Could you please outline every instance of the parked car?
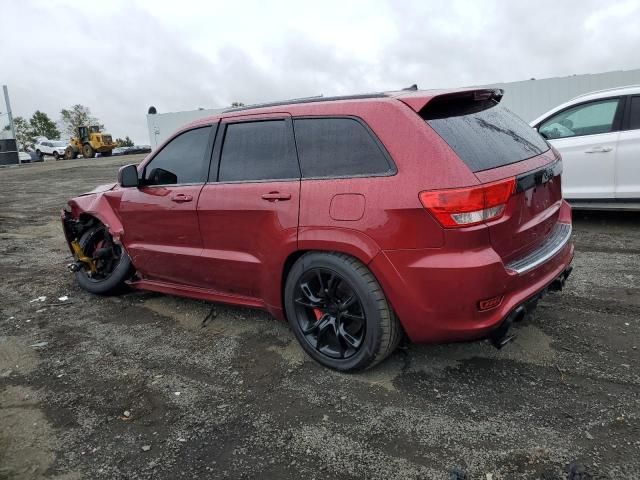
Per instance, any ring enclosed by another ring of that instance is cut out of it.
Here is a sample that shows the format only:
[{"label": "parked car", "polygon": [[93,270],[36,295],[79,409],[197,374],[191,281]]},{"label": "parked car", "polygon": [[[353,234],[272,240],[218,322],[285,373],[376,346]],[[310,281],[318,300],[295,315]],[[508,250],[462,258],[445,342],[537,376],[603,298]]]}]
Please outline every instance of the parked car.
[{"label": "parked car", "polygon": [[390,354],[404,335],[414,342],[449,342],[491,337],[497,347],[509,340],[509,327],[530,312],[544,292],[561,289],[572,268],[571,209],[561,196],[561,158],[533,129],[499,104],[501,90],[468,90],[400,92],[320,99],[235,109],[193,123],[178,132],[139,165],[122,166],[116,182],[70,200],[62,216],[65,234],[76,260],[70,266],[82,288],[97,294],[113,293],[127,283],[130,287],[266,309],[278,318],[287,319],[303,349],[320,364],[345,372],[370,367]]},{"label": "parked car", "polygon": [[533,121],[531,125],[561,153],[564,161],[563,194],[575,207],[590,208],[640,209],[640,85],[599,91],[577,97],[553,109]]},{"label": "parked car", "polygon": [[147,153],[151,152],[151,147],[148,145],[135,145],[132,147],[126,147],[126,149],[124,153],[125,155],[136,154],[140,154]]},{"label": "parked car", "polygon": [[19,163],[29,163],[32,161],[32,157],[31,154],[28,153],[23,151],[19,151],[18,153],[19,157]]},{"label": "parked car", "polygon": [[57,160],[64,158],[65,150],[69,143],[63,141],[55,140],[39,140],[35,147],[35,151],[38,158],[42,160],[44,159],[44,156],[53,156]]},{"label": "parked car", "polygon": [[128,147],[117,147],[112,150],[112,156],[124,155]]}]

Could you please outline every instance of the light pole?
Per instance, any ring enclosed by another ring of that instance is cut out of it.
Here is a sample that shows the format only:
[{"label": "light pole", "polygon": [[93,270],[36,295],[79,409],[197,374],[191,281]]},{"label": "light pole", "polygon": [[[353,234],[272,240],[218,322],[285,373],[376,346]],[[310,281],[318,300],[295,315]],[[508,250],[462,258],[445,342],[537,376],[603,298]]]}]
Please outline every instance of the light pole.
[{"label": "light pole", "polygon": [[15,129],[14,126],[11,108],[8,91],[7,85],[3,85],[3,89],[5,100],[6,105],[9,124],[13,138],[16,139]]}]

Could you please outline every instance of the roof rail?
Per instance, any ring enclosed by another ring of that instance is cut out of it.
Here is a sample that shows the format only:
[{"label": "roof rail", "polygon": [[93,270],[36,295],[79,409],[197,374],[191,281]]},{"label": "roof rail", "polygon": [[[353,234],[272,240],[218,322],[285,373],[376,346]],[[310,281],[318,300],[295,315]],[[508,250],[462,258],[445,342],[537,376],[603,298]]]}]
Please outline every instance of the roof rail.
[{"label": "roof rail", "polygon": [[630,85],[615,87],[608,88],[585,93],[579,95],[569,100],[570,101],[590,95],[595,94],[604,93],[619,90],[634,88],[640,88],[640,84],[636,84],[634,85]]},{"label": "roof rail", "polygon": [[235,107],[223,110],[222,113],[242,111],[259,108],[289,105],[298,104],[347,100],[352,100],[376,98],[384,98],[389,96],[384,93],[372,93],[370,94],[362,94],[341,96],[323,97],[322,95],[318,96],[294,99],[282,101],[257,104],[247,105],[248,106]]}]

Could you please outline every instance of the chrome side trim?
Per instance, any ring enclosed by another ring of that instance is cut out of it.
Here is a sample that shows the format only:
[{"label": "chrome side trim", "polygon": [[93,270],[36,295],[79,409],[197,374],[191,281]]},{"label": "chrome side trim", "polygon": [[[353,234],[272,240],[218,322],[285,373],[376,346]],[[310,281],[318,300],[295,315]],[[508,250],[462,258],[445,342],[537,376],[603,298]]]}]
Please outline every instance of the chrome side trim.
[{"label": "chrome side trim", "polygon": [[506,268],[520,274],[525,273],[544,263],[553,257],[567,244],[570,239],[572,231],[572,224],[558,223],[542,243],[539,248],[523,257],[513,261],[506,265]]}]

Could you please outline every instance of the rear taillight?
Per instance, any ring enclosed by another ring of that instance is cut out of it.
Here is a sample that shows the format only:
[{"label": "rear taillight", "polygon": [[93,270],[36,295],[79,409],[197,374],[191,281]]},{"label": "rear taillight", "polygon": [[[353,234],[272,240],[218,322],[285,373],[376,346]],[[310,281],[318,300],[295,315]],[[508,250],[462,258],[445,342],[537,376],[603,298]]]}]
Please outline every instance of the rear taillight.
[{"label": "rear taillight", "polygon": [[431,212],[444,227],[449,228],[468,226],[499,218],[503,215],[508,200],[514,191],[516,184],[516,178],[507,179],[478,186],[432,191],[424,191],[419,194],[420,200],[424,207]]}]

